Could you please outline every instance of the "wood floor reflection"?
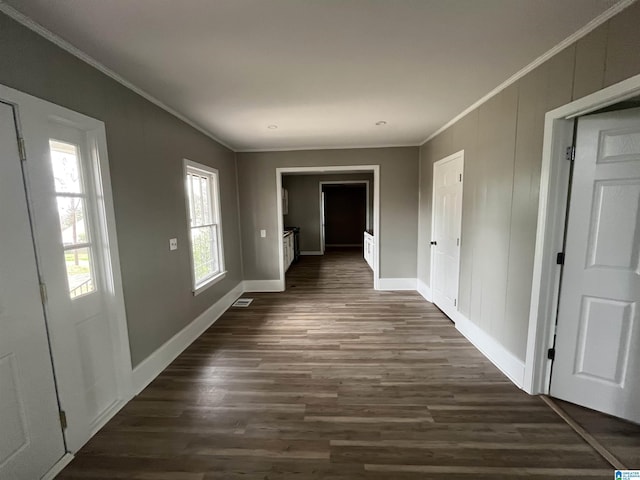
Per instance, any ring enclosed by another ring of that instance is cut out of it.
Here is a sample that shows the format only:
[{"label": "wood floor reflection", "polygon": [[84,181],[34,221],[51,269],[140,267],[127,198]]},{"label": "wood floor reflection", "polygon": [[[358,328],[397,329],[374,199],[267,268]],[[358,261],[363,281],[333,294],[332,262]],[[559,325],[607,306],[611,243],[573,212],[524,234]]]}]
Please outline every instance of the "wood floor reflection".
[{"label": "wood floor reflection", "polygon": [[539,399],[521,392],[470,344],[441,312],[414,292],[379,292],[372,289],[372,274],[359,252],[339,251],[320,257],[304,257],[287,272],[287,292],[244,295],[256,298],[249,308],[231,308],[82,449],[58,478],[207,480],[214,479],[306,480],[411,479],[612,478],[612,468]]}]

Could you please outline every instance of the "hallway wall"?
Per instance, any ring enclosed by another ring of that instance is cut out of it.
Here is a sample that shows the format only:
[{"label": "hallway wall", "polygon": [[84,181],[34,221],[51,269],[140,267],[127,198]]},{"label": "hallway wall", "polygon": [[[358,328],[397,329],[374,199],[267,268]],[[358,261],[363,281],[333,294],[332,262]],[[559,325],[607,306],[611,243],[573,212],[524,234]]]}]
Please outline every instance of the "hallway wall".
[{"label": "hallway wall", "polygon": [[[138,364],[193,321],[197,316],[221,298],[242,280],[235,160],[233,152],[99,71],[0,12],[0,83],[105,122],[125,303],[133,367]],[[182,161],[184,157],[219,169],[222,216],[224,235],[226,278],[195,297],[192,292],[188,233]],[[168,238],[178,238],[178,251],[169,252]]]},{"label": "hallway wall", "polygon": [[545,112],[640,73],[640,3],[635,3],[580,40],[566,48],[420,147],[420,193],[418,255],[418,279],[429,287],[431,225],[432,163],[464,148],[465,162],[459,306],[460,312],[520,360],[525,361],[537,217],[544,120]]},{"label": "hallway wall", "polygon": [[[276,167],[338,166],[353,165],[380,165],[380,232],[375,232],[381,246],[380,261],[382,278],[416,278],[416,267],[418,208],[418,147],[396,147],[387,148],[291,151],[244,153],[237,154],[239,184],[244,274],[246,280],[277,280],[279,276],[278,244],[281,233],[277,231],[277,203],[280,197],[276,189]],[[267,238],[260,238],[260,229],[267,230]]]}]

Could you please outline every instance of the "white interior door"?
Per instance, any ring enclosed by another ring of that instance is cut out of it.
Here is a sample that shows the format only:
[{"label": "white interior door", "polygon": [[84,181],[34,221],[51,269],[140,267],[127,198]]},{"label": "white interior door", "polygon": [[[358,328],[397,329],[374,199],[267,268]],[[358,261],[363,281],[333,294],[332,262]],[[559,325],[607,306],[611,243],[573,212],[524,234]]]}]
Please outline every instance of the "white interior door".
[{"label": "white interior door", "polygon": [[108,269],[104,256],[108,249],[108,245],[100,228],[101,200],[98,190],[97,151],[87,132],[72,118],[44,115],[35,110],[25,109],[21,119],[25,132],[27,163],[34,216],[34,231],[39,257],[42,280],[46,287],[47,297],[46,308],[51,336],[51,344],[61,407],[66,414],[67,424],[65,436],[69,451],[76,452],[110,417],[118,407],[123,393],[118,388],[118,351],[117,336],[110,322],[109,302],[113,295],[112,282],[105,273]]},{"label": "white interior door", "polygon": [[432,232],[432,258],[431,283],[433,302],[454,321],[457,310],[459,275],[461,231],[464,157],[463,152],[459,152],[451,156],[439,161],[434,164],[433,178],[433,209]]},{"label": "white interior door", "polygon": [[558,317],[555,360],[553,366],[550,393],[555,397],[640,423],[640,108],[582,117],[578,122],[576,152],[566,237],[566,249]]},{"label": "white interior door", "polygon": [[17,140],[17,136],[12,107],[0,101],[0,347],[0,479],[40,479],[65,453],[44,314],[40,296],[39,281]]}]

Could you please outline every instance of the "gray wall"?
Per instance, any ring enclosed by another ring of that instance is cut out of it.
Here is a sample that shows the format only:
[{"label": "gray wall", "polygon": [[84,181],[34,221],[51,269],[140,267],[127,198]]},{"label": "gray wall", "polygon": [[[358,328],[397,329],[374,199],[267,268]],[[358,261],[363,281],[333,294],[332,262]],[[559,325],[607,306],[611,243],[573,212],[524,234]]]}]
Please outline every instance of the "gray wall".
[{"label": "gray wall", "polygon": [[[235,286],[242,278],[234,153],[194,129],[6,16],[0,13],[0,83],[101,120],[105,122],[126,308],[133,365],[139,363]],[[196,297],[192,296],[188,244],[188,235],[182,172],[182,157],[219,168],[227,277]],[[179,251],[170,252],[167,245],[170,237],[178,237]]]},{"label": "gray wall", "polygon": [[459,305],[460,312],[497,340],[521,360],[525,359],[536,226],[543,137],[544,116],[547,111],[640,73],[640,3],[636,3],[574,44],[570,46],[469,114],[420,148],[420,203],[418,253],[418,278],[429,286],[429,248],[431,220],[432,163],[459,150],[465,149],[465,169]]},{"label": "gray wall", "polygon": [[283,186],[288,189],[289,203],[289,213],[283,217],[285,226],[297,226],[301,228],[300,237],[301,251],[316,252],[321,250],[319,190],[319,181],[353,181],[364,180],[369,181],[369,194],[370,224],[367,228],[372,228],[373,222],[373,174],[362,173],[354,174],[303,175],[283,175]]},{"label": "gray wall", "polygon": [[[277,230],[277,216],[276,167],[286,167],[365,165],[380,165],[380,232],[374,232],[381,243],[380,263],[382,278],[416,278],[416,250],[418,207],[418,147],[395,148],[292,151],[283,152],[237,153],[239,184],[244,275],[246,280],[262,280],[279,279],[278,246],[280,234]],[[267,238],[260,238],[259,229],[267,229]]]}]

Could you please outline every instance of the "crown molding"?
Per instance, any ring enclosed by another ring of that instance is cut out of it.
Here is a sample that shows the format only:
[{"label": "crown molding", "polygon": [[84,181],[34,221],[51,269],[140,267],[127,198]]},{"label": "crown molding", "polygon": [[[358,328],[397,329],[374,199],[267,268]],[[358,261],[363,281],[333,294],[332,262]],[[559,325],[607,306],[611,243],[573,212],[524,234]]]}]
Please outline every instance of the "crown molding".
[{"label": "crown molding", "polygon": [[570,45],[574,43],[617,14],[635,2],[637,0],[622,0],[615,4],[568,37],[556,45],[532,62],[506,80],[477,101],[464,110],[421,142],[420,147],[450,127],[465,116],[514,83]]},{"label": "crown molding", "polygon": [[233,147],[222,141],[204,127],[175,110],[144,90],[138,87],[89,55],[35,21],[4,2],[0,0],[0,12],[2,12],[24,26],[28,28],[99,71],[147,100],[205,135],[233,152],[237,151]]},{"label": "crown molding", "polygon": [[396,148],[408,148],[412,147],[417,148],[422,144],[413,143],[408,144],[385,144],[363,145],[330,146],[302,146],[278,148],[250,149],[240,149],[236,150],[236,153],[261,153],[278,152],[301,151],[333,150],[367,149]]}]

